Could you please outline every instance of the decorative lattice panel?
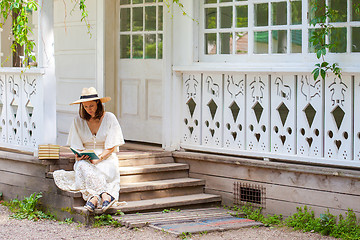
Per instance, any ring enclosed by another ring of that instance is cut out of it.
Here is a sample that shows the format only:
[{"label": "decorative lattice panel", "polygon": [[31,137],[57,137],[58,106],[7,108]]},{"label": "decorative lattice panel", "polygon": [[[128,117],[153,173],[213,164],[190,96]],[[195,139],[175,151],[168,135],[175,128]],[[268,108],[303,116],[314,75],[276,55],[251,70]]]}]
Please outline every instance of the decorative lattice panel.
[{"label": "decorative lattice panel", "polygon": [[222,136],[223,126],[222,122],[223,112],[223,74],[203,74],[203,90],[202,113],[202,144],[207,146],[222,147]]},{"label": "decorative lattice panel", "polygon": [[200,126],[201,122],[201,98],[202,100],[201,91],[202,84],[201,79],[201,74],[189,74],[183,73],[183,96],[185,105],[183,107],[183,117],[184,115],[183,124],[183,135],[182,140],[184,143],[195,144],[197,145],[200,144],[201,138],[201,130]]},{"label": "decorative lattice panel", "polygon": [[22,113],[21,121],[23,145],[25,146],[34,147],[36,146],[36,138],[37,130],[36,132],[37,125],[35,120],[38,115],[39,107],[34,106],[41,106],[40,98],[38,96],[38,89],[36,88],[37,80],[36,76],[32,75],[21,75],[22,92],[21,90],[22,98],[22,108],[21,115]]},{"label": "decorative lattice panel", "polygon": [[276,153],[295,154],[296,152],[296,86],[295,75],[277,75],[273,74],[271,81],[271,147],[271,151]]},{"label": "decorative lattice panel", "polygon": [[298,89],[297,100],[297,151],[298,155],[322,157],[323,147],[323,114],[324,110],[323,105],[323,82],[320,78],[315,81],[311,75],[298,75],[297,78]]},{"label": "decorative lattice panel", "polygon": [[21,82],[20,75],[8,75],[6,79],[7,83],[7,109],[8,139],[8,143],[18,145],[22,145],[22,137],[21,116],[20,112],[21,106],[21,92],[20,94]]},{"label": "decorative lattice panel", "polygon": [[265,75],[257,75],[249,74],[247,81],[246,90],[247,91],[246,98],[246,104],[247,106],[246,111],[247,133],[246,142],[248,150],[265,152],[270,150],[270,134],[269,130],[270,124],[270,91],[269,76],[264,74]]},{"label": "decorative lattice panel", "polygon": [[325,82],[325,136],[324,157],[339,160],[351,160],[353,151],[352,146],[353,133],[352,126],[352,80],[350,75],[343,74],[342,79],[340,79],[333,75],[328,76]]},{"label": "decorative lattice panel", "polygon": [[360,161],[360,76],[358,75],[354,77],[354,104],[355,102],[354,111],[354,159]]},{"label": "decorative lattice panel", "polygon": [[225,74],[224,77],[224,135],[224,142],[223,146],[226,148],[237,149],[245,150],[245,127],[246,129],[245,120],[245,98],[246,74]]},{"label": "decorative lattice panel", "polygon": [[2,142],[6,143],[8,138],[7,135],[7,126],[6,115],[7,111],[6,98],[6,78],[5,74],[1,74],[0,77],[0,142]]}]

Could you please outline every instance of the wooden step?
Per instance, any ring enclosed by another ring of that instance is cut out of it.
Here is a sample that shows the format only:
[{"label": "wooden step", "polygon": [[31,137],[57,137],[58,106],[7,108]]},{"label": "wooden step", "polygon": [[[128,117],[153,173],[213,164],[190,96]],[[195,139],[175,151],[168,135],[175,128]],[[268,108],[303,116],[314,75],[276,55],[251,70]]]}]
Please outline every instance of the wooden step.
[{"label": "wooden step", "polygon": [[144,200],[174,196],[188,195],[202,193],[205,185],[205,181],[204,180],[189,178],[181,178],[177,179],[170,179],[164,180],[143,182],[123,184],[120,188],[120,201],[135,201]]},{"label": "wooden step", "polygon": [[171,152],[161,151],[142,152],[136,151],[121,151],[117,153],[117,156],[119,160],[137,159],[148,158],[155,158],[168,157],[172,157],[172,153]]},{"label": "wooden step", "polygon": [[[105,213],[114,214],[119,210],[125,213],[132,212],[141,212],[155,210],[160,210],[172,208],[184,208],[182,207],[190,208],[191,206],[208,205],[219,205],[221,201],[221,197],[218,195],[206,194],[197,194],[181,196],[162,198],[158,198],[149,200],[133,201],[127,203],[127,205],[118,207],[112,207]],[[83,207],[73,207],[74,210],[79,213],[83,213],[87,214],[89,212]],[[102,214],[101,209],[96,209],[94,213],[97,214]]]},{"label": "wooden step", "polygon": [[120,167],[135,166],[150,165],[159,164],[174,163],[174,159],[170,156],[166,157],[158,157],[142,158],[124,159],[119,159],[119,165]]},{"label": "wooden step", "polygon": [[160,180],[179,178],[184,178],[188,177],[188,171],[189,167],[187,164],[179,163],[168,163],[164,164],[146,165],[141,166],[125,167],[119,167],[120,173],[120,180],[121,184],[138,182],[142,182]]}]

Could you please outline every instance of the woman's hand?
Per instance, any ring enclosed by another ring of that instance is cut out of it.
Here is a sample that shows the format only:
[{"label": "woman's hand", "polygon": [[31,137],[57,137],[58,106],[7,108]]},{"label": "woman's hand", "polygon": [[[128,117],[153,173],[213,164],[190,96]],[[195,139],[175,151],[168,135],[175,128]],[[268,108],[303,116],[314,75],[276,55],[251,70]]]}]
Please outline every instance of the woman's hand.
[{"label": "woman's hand", "polygon": [[88,160],[91,158],[87,155],[85,155],[81,156],[81,157],[76,154],[75,156],[75,160],[77,161],[84,160]]},{"label": "woman's hand", "polygon": [[91,159],[90,161],[92,164],[96,164],[102,161],[101,159]]}]

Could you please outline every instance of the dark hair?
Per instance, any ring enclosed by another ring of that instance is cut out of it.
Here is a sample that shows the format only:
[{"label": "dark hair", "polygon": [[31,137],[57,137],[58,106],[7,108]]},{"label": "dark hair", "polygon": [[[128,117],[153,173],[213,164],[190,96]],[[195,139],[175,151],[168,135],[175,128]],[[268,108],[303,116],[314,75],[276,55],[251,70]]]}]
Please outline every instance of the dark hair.
[{"label": "dark hair", "polygon": [[[95,119],[99,119],[100,120],[104,113],[104,109],[103,105],[99,99],[97,100],[93,100],[95,101],[97,105],[97,109],[95,113]],[[80,103],[79,110],[79,115],[82,119],[87,120],[87,121],[91,119],[91,115],[86,112],[85,108],[84,108],[82,103]]]}]

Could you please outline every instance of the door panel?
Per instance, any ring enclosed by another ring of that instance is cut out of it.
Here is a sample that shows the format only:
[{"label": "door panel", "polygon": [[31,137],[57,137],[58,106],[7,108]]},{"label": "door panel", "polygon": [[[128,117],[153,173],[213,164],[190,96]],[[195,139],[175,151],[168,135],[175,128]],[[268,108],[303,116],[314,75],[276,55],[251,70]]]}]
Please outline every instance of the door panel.
[{"label": "door panel", "polygon": [[161,143],[162,137],[162,68],[163,62],[162,58],[163,26],[163,1],[159,0],[119,0],[117,4],[119,41],[117,47],[119,54],[117,65],[118,81],[120,88],[119,105],[120,107],[119,120],[122,126],[125,139],[130,140],[157,143]]}]

